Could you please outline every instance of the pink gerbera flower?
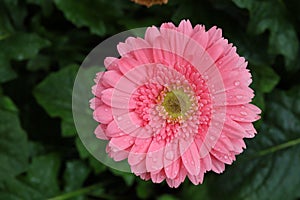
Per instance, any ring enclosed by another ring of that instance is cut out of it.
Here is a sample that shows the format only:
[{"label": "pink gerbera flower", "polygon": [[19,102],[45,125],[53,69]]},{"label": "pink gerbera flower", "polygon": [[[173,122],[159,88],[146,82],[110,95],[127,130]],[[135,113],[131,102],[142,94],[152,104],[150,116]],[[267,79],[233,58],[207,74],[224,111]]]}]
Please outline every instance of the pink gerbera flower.
[{"label": "pink gerbera flower", "polygon": [[188,177],[192,183],[197,185],[203,181],[204,173],[211,170],[217,173],[223,172],[226,164],[230,164],[235,160],[235,156],[241,153],[246,146],[242,138],[253,138],[256,131],[251,123],[259,119],[260,109],[250,103],[254,95],[249,86],[252,80],[245,59],[236,53],[236,49],[223,38],[221,30],[214,27],[206,31],[204,26],[198,24],[193,28],[189,21],[182,21],[177,28],[171,23],[163,23],[159,29],[153,26],[147,29],[144,38],[128,38],[124,43],[120,43],[117,47],[121,57],[117,58],[107,57],[104,62],[107,71],[98,73],[92,91],[95,96],[91,101],[94,119],[100,123],[95,131],[96,137],[109,141],[106,149],[108,154],[116,161],[127,159],[133,173],[146,180],[150,179],[155,183],[159,183],[165,180],[170,187],[177,187]]}]

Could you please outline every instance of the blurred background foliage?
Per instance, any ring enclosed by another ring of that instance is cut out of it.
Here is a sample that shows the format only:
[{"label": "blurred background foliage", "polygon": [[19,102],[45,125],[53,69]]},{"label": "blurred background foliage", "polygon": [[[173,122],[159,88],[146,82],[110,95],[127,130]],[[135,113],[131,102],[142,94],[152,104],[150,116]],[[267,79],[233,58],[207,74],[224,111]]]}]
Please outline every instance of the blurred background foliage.
[{"label": "blurred background foliage", "polygon": [[[0,0],[0,192],[0,199],[10,200],[61,199],[150,199],[166,200],[187,199],[281,199],[292,200],[300,198],[300,54],[299,48],[300,24],[300,0],[294,0],[169,0],[169,4],[147,8],[126,0],[87,0],[83,1],[71,0]],[[246,139],[247,148],[232,166],[227,166],[224,174],[218,175],[211,172],[207,173],[203,185],[193,186],[188,180],[177,189],[170,189],[165,183],[159,184],[143,181],[131,174],[123,173],[108,168],[90,156],[79,140],[73,123],[71,107],[71,97],[73,82],[79,66],[89,51],[105,39],[117,33],[133,28],[155,25],[170,21],[176,24],[182,19],[190,19],[193,24],[203,24],[208,28],[216,25],[223,29],[223,35],[238,48],[238,52],[248,60],[253,77],[253,86],[256,94],[254,101],[263,111],[261,120],[256,124],[259,134],[253,139]]]}]

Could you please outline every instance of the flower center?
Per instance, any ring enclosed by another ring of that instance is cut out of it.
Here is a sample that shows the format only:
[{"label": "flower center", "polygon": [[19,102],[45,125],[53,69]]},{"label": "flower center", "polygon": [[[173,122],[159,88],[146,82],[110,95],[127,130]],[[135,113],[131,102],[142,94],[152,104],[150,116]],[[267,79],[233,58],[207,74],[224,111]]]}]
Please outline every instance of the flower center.
[{"label": "flower center", "polygon": [[162,105],[170,118],[172,119],[176,119],[180,117],[183,117],[185,114],[189,109],[191,105],[191,101],[189,95],[187,94],[182,90],[173,90],[166,93],[163,100]]}]

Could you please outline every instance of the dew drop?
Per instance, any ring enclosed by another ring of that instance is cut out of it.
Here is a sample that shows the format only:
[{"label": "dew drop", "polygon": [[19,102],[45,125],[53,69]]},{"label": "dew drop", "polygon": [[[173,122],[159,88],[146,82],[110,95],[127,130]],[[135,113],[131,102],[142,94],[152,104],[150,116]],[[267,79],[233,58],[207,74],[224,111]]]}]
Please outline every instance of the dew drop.
[{"label": "dew drop", "polygon": [[215,136],[210,136],[210,138],[212,141],[216,139]]},{"label": "dew drop", "polygon": [[120,116],[116,118],[118,119],[116,120],[121,121],[122,119],[122,117]]},{"label": "dew drop", "polygon": [[247,116],[247,112],[243,111],[241,111],[240,114],[244,116]]},{"label": "dew drop", "polygon": [[240,85],[240,81],[235,81],[234,84],[236,86]]},{"label": "dew drop", "polygon": [[226,159],[227,161],[228,157],[227,154],[226,156],[225,154],[224,159]]},{"label": "dew drop", "polygon": [[152,160],[153,162],[157,162],[157,158],[154,157]]},{"label": "dew drop", "polygon": [[195,166],[193,165],[195,165],[194,161],[191,161],[191,165]]},{"label": "dew drop", "polygon": [[244,97],[241,95],[237,95],[236,98],[238,99],[242,99]]},{"label": "dew drop", "polygon": [[108,109],[107,108],[103,109],[106,111],[104,112],[108,112]]}]

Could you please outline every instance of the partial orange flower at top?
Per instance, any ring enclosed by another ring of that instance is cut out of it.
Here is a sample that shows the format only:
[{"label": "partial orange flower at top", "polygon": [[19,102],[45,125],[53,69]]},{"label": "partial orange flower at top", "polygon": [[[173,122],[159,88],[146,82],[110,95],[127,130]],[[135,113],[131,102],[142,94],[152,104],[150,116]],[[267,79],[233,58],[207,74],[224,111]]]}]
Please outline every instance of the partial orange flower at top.
[{"label": "partial orange flower at top", "polygon": [[146,5],[144,6],[150,7],[157,4],[161,5],[162,4],[167,4],[168,2],[168,0],[131,0],[134,2],[141,5]]}]

